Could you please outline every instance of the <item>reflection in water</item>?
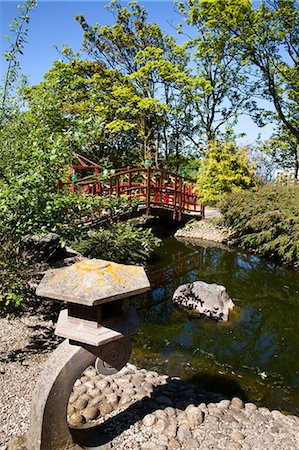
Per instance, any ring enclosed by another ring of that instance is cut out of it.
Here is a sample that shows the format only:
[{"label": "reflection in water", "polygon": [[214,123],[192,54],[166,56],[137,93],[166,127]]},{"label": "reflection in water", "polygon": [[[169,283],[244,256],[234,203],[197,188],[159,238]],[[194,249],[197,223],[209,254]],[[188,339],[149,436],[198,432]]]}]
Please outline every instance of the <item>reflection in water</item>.
[{"label": "reflection in water", "polygon": [[[228,392],[228,387],[236,383],[244,393],[243,397],[272,408],[278,408],[299,414],[299,360],[298,356],[299,340],[298,331],[299,303],[299,290],[298,271],[290,270],[247,253],[214,247],[194,247],[185,245],[172,238],[166,238],[148,269],[152,290],[144,300],[138,302],[139,315],[142,324],[141,331],[135,339],[135,361],[148,367],[156,367],[172,375],[179,375],[191,380],[210,390]],[[171,296],[178,285],[195,280],[202,280],[210,283],[214,282],[225,285],[236,305],[228,323],[218,323],[208,320],[192,318],[172,307]]]}]

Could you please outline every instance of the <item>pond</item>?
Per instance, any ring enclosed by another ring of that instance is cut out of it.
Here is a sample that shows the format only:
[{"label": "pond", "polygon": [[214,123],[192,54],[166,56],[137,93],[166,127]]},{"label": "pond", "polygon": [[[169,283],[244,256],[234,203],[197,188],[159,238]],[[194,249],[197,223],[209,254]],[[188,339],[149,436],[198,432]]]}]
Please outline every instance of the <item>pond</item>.
[{"label": "pond", "polygon": [[[153,288],[148,295],[138,301],[138,308],[141,325],[141,331],[133,338],[133,361],[140,366],[173,376],[179,376],[208,391],[219,392],[231,397],[238,396],[247,401],[252,401],[258,405],[299,415],[299,270],[291,270],[253,255],[238,250],[206,245],[198,247],[184,244],[171,237],[163,239],[163,244],[156,252],[148,267],[148,274]],[[174,309],[171,299],[174,290],[181,284],[199,279],[224,285],[236,305],[227,323],[219,323],[205,319],[192,318],[180,310]]]}]

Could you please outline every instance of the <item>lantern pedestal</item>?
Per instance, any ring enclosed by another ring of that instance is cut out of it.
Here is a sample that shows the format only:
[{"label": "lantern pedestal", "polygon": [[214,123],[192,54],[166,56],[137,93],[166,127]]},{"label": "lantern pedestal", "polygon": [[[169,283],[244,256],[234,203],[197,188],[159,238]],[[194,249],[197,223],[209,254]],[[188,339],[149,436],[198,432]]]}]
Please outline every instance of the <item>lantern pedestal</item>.
[{"label": "lantern pedestal", "polygon": [[128,307],[127,298],[150,289],[150,285],[143,267],[127,266],[101,260],[84,260],[71,266],[60,269],[51,270],[46,273],[37,290],[37,295],[67,302],[67,309],[61,311],[55,331],[56,335],[67,338],[51,355],[37,381],[33,394],[29,431],[27,437],[27,450],[66,450],[72,443],[72,437],[67,422],[67,404],[75,382],[86,368],[94,363],[97,372],[107,375],[115,374],[128,362],[131,352],[131,342],[128,336],[138,331],[139,325],[135,308]]}]

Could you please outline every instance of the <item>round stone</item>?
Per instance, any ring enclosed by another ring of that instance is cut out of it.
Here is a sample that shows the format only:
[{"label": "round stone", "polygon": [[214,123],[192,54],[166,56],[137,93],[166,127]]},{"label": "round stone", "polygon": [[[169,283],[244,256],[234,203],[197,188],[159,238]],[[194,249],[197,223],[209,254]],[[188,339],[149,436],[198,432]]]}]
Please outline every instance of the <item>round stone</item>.
[{"label": "round stone", "polygon": [[83,384],[81,384],[78,386],[76,388],[74,384],[74,393],[78,396],[79,396],[86,392],[87,390],[86,386]]},{"label": "round stone", "polygon": [[165,413],[171,418],[176,416],[176,410],[172,407],[166,407],[164,410]]},{"label": "round stone", "polygon": [[192,438],[190,438],[184,443],[184,447],[187,449],[199,449],[200,447],[199,443],[196,439]]},{"label": "round stone", "polygon": [[84,384],[87,389],[93,389],[95,387],[95,383],[91,380],[88,381],[84,383]]},{"label": "round stone", "polygon": [[112,412],[113,410],[113,408],[111,404],[104,402],[99,406],[99,407],[101,415],[102,416],[104,416]]},{"label": "round stone", "polygon": [[76,410],[80,411],[84,409],[87,406],[88,402],[86,399],[79,398],[73,405],[76,409]]},{"label": "round stone", "polygon": [[164,431],[164,435],[169,439],[175,438],[177,434],[177,424],[175,420],[171,422],[170,422],[168,426],[166,427]]},{"label": "round stone", "polygon": [[97,397],[101,395],[101,391],[97,388],[94,388],[87,391],[87,392],[90,397]]},{"label": "round stone", "polygon": [[161,419],[160,419],[153,425],[152,430],[152,431],[155,435],[156,434],[162,435],[165,429],[166,425],[165,421]]},{"label": "round stone", "polygon": [[230,400],[226,399],[222,400],[218,403],[218,408],[221,409],[227,409],[230,405]]},{"label": "round stone", "polygon": [[237,441],[239,442],[245,439],[245,435],[242,433],[238,431],[235,431],[231,433],[230,436],[233,441]]},{"label": "round stone", "polygon": [[156,421],[156,417],[152,414],[147,414],[144,418],[142,422],[144,426],[148,427],[152,427]]},{"label": "round stone", "polygon": [[92,407],[94,406],[98,406],[102,401],[103,400],[101,396],[96,396],[94,397],[93,397],[89,400],[88,405],[88,406]]},{"label": "round stone", "polygon": [[231,401],[231,407],[237,408],[240,409],[244,409],[244,402],[240,399],[236,397],[234,397]]},{"label": "round stone", "polygon": [[73,414],[72,414],[69,419],[69,424],[71,427],[75,427],[85,423],[86,421],[84,417],[84,416],[77,412]]},{"label": "round stone", "polygon": [[190,430],[190,429],[183,427],[180,426],[177,432],[177,438],[179,442],[183,444],[187,439],[192,438],[192,434]]},{"label": "round stone", "polygon": [[187,408],[186,412],[188,423],[192,429],[198,426],[203,423],[204,417],[203,413],[201,409],[192,405],[191,405]]},{"label": "round stone", "polygon": [[107,403],[111,404],[113,408],[116,408],[118,404],[118,397],[115,393],[111,393],[111,394],[106,395],[106,399]]},{"label": "round stone", "polygon": [[72,405],[69,405],[67,409],[67,414],[70,416],[76,412],[76,408]]},{"label": "round stone", "polygon": [[147,442],[142,444],[140,448],[142,449],[140,450],[166,450],[166,447],[164,445],[160,445],[153,441],[149,441]]},{"label": "round stone", "polygon": [[177,450],[181,448],[181,446],[177,439],[172,439],[169,441],[168,448],[170,450]]},{"label": "round stone", "polygon": [[96,370],[92,367],[90,367],[84,371],[84,375],[90,378],[93,378],[98,375],[97,374]]},{"label": "round stone", "polygon": [[72,404],[78,399],[78,395],[76,393],[72,393],[69,398],[69,404]]},{"label": "round stone", "polygon": [[96,386],[96,387],[102,391],[107,387],[108,383],[109,382],[105,379],[101,379],[95,382]]},{"label": "round stone", "polygon": [[253,411],[257,410],[257,406],[255,404],[251,403],[246,403],[245,406],[245,411],[249,413],[253,412]]},{"label": "round stone", "polygon": [[93,406],[88,406],[90,407],[86,407],[82,412],[83,417],[84,416],[86,420],[92,420],[96,419],[99,415],[99,409]]}]

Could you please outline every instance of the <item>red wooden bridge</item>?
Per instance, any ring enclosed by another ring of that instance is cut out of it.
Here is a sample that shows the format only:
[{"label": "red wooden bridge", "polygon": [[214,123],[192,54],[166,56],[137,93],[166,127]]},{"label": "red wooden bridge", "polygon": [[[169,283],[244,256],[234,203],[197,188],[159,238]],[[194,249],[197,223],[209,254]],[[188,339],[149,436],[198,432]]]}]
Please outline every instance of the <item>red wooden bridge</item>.
[{"label": "red wooden bridge", "polygon": [[[73,171],[70,175],[70,181],[66,182],[58,181],[58,188],[62,190],[66,188],[72,192],[79,191],[87,195],[98,195],[102,197],[116,196],[117,197],[126,196],[129,200],[138,199],[138,209],[134,215],[140,215],[145,214],[149,216],[158,216],[180,221],[189,221],[191,218],[200,219],[204,218],[204,206],[198,203],[198,197],[194,180],[182,176],[165,170],[150,167],[117,169],[111,174],[105,177],[103,176],[104,172],[100,167],[93,164],[88,165],[80,156],[81,165],[73,166]],[[93,170],[92,174],[79,179],[76,169],[83,170],[83,175],[89,170]]]}]

